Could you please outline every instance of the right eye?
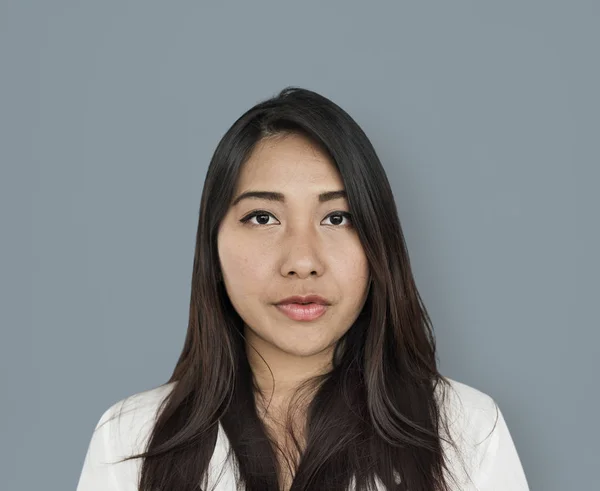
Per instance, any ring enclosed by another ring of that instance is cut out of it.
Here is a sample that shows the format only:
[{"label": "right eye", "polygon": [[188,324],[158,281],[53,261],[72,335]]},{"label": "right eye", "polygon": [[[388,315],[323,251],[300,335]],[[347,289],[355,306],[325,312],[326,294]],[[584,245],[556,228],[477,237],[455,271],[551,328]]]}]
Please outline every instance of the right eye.
[{"label": "right eye", "polygon": [[[241,223],[246,223],[251,219],[255,217],[260,217],[264,220],[264,217],[274,217],[272,214],[266,211],[262,210],[259,210],[252,212],[240,220]],[[264,223],[250,223],[250,225],[255,226],[267,225]]]}]

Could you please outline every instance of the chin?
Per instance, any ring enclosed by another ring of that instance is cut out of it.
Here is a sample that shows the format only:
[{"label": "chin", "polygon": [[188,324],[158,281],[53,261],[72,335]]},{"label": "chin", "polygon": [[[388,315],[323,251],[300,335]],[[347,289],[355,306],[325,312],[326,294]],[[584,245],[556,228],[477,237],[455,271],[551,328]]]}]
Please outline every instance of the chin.
[{"label": "chin", "polygon": [[278,350],[292,356],[307,357],[317,355],[321,353],[325,350],[333,346],[336,341],[332,338],[311,340],[308,336],[305,335],[300,338],[293,336],[289,339],[284,340],[279,339],[274,346]]}]

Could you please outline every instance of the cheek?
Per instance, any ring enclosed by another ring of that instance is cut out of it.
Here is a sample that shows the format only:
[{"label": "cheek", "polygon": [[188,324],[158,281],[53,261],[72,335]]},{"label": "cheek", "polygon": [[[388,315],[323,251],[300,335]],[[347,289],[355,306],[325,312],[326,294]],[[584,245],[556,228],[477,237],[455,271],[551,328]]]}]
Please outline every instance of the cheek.
[{"label": "cheek", "polygon": [[262,277],[268,270],[268,260],[264,247],[257,247],[246,240],[239,238],[223,236],[222,240],[219,245],[219,254],[221,265],[225,275],[230,281],[240,285],[240,289],[252,289],[253,284],[259,290],[259,285],[263,284],[266,279]]},{"label": "cheek", "polygon": [[330,261],[342,281],[346,281],[350,284],[345,285],[349,288],[354,288],[359,287],[362,281],[368,280],[369,270],[368,261],[360,244],[350,244],[341,251],[331,256]]},{"label": "cheek", "polygon": [[[272,282],[272,270],[276,269],[278,244],[273,241],[263,239],[259,241],[249,239],[242,234],[238,235],[225,232],[219,238],[219,254],[222,268],[226,277],[231,280],[235,278],[236,285],[231,285],[240,292],[264,291],[265,283]],[[361,244],[357,239],[347,241],[338,241],[324,246],[325,254],[322,258],[339,288],[346,290],[347,294],[361,290],[368,280],[369,272],[368,262]]]}]

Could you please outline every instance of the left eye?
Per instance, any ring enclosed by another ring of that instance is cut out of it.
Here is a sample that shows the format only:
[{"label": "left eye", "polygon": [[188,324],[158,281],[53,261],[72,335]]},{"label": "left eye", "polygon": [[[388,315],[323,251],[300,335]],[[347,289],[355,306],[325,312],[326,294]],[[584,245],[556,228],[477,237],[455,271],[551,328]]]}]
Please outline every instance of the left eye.
[{"label": "left eye", "polygon": [[[245,217],[240,220],[240,222],[245,223],[255,217],[271,217],[275,218],[272,214],[266,211],[262,210],[258,210],[251,213]],[[330,214],[324,219],[333,218],[337,221],[332,225],[339,226],[340,224],[336,222],[341,219],[345,218],[349,221],[351,221],[351,214],[347,212],[334,212]],[[252,226],[269,225],[266,223],[251,223]]]},{"label": "left eye", "polygon": [[[348,222],[350,222],[351,216],[349,213],[345,212],[337,212],[330,214],[326,217],[326,219],[328,218],[335,217],[336,219],[337,220],[346,218]],[[336,223],[336,225],[339,225],[339,223]]]}]

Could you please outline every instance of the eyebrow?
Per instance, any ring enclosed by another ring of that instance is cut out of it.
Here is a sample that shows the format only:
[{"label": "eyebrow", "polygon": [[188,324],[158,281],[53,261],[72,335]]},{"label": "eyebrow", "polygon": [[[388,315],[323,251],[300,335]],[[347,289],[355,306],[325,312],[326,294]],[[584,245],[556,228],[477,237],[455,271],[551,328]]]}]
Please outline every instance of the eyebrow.
[{"label": "eyebrow", "polygon": [[[283,193],[267,191],[248,191],[241,194],[233,201],[232,206],[237,205],[242,199],[262,199],[270,201],[282,202],[285,203],[285,197]],[[347,198],[347,194],[345,190],[338,190],[336,191],[331,191],[320,193],[318,197],[320,203],[342,198]]]}]

